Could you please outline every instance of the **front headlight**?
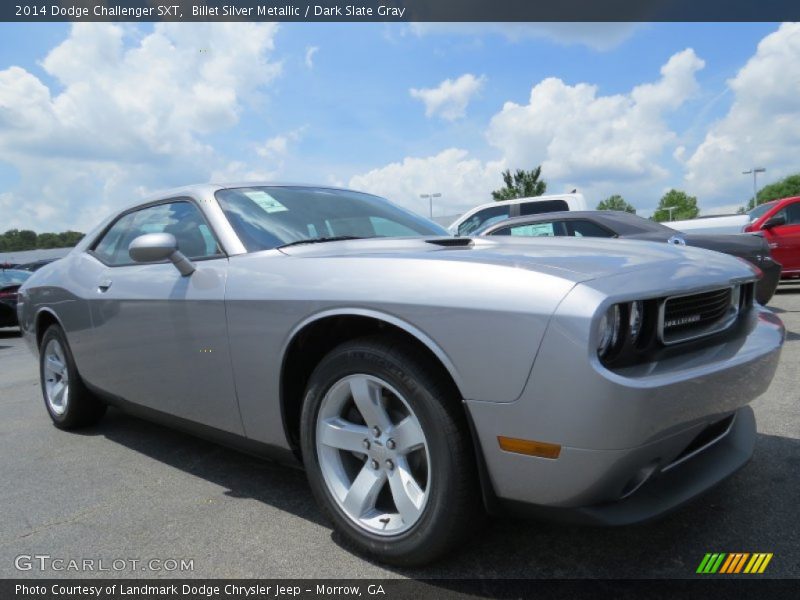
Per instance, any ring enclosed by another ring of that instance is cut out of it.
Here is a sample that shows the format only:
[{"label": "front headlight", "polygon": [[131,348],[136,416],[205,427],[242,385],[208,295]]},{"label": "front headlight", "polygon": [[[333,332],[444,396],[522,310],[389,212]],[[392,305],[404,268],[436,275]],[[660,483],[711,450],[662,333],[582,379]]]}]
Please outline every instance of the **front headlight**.
[{"label": "front headlight", "polygon": [[601,358],[605,356],[616,346],[619,339],[620,325],[620,310],[618,305],[612,305],[606,312],[599,321],[598,326],[598,354]]}]

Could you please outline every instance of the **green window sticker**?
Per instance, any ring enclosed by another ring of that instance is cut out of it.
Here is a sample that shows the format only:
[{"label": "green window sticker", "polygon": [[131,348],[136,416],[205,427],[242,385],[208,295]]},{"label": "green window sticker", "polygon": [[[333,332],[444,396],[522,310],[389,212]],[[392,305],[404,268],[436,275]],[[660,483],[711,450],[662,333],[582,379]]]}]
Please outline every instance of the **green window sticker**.
[{"label": "green window sticker", "polygon": [[246,196],[256,203],[261,208],[268,213],[272,213],[285,211],[289,210],[277,200],[268,194],[262,191],[252,191],[250,192],[244,192]]}]

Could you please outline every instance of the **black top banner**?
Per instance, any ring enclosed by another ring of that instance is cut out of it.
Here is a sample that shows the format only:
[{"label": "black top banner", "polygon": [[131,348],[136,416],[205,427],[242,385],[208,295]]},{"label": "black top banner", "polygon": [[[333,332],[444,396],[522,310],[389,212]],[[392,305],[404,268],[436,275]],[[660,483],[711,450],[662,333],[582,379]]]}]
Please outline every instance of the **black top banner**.
[{"label": "black top banner", "polygon": [[207,21],[362,22],[551,22],[664,21],[800,21],[800,0],[340,0],[60,0],[38,1],[12,0],[0,2],[0,21],[14,22],[79,21],[118,21],[137,22],[170,21],[178,22]]}]

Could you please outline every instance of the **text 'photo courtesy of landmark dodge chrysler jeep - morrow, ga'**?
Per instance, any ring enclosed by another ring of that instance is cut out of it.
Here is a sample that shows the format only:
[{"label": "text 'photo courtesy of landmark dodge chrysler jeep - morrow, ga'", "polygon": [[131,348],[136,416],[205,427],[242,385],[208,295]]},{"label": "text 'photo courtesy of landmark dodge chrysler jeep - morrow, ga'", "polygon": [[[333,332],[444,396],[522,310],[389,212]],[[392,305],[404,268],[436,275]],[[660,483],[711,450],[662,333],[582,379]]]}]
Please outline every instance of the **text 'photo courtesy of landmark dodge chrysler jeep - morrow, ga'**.
[{"label": "text 'photo courtesy of landmark dodge chrysler jeep - morrow, ga'", "polygon": [[748,263],[730,256],[691,247],[628,240],[448,236],[442,228],[383,199],[350,190],[291,185],[204,185],[169,191],[108,218],[66,257],[35,272],[19,290],[18,313],[22,333],[39,358],[44,405],[56,426],[67,429],[96,422],[109,404],[235,445],[303,465],[319,505],[351,546],[391,564],[429,563],[477,529],[481,514],[528,509],[594,523],[623,524],[649,519],[682,504],[736,472],[752,455],[756,431],[751,403],[772,381],[785,335],[780,319],[753,301],[756,272]]}]

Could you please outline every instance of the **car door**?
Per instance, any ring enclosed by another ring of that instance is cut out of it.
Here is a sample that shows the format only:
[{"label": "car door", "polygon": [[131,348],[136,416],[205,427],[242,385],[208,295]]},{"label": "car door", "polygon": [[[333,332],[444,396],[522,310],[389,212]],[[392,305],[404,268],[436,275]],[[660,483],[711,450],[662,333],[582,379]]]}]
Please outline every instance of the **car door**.
[{"label": "car door", "polygon": [[[242,427],[235,395],[227,332],[224,298],[228,261],[198,206],[191,199],[177,199],[146,206],[122,215],[91,248],[90,253],[105,266],[96,282],[97,289],[90,303],[95,357],[90,363],[87,379],[105,391],[141,406],[234,433],[241,433]],[[135,264],[128,255],[128,245],[139,235],[156,232],[173,233],[180,251],[193,261],[197,271],[183,277],[171,262]]]},{"label": "car door", "polygon": [[785,224],[762,230],[770,246],[772,257],[781,264],[784,273],[792,272],[796,273],[800,272],[800,199],[784,207],[771,217],[782,215],[785,219]]}]

